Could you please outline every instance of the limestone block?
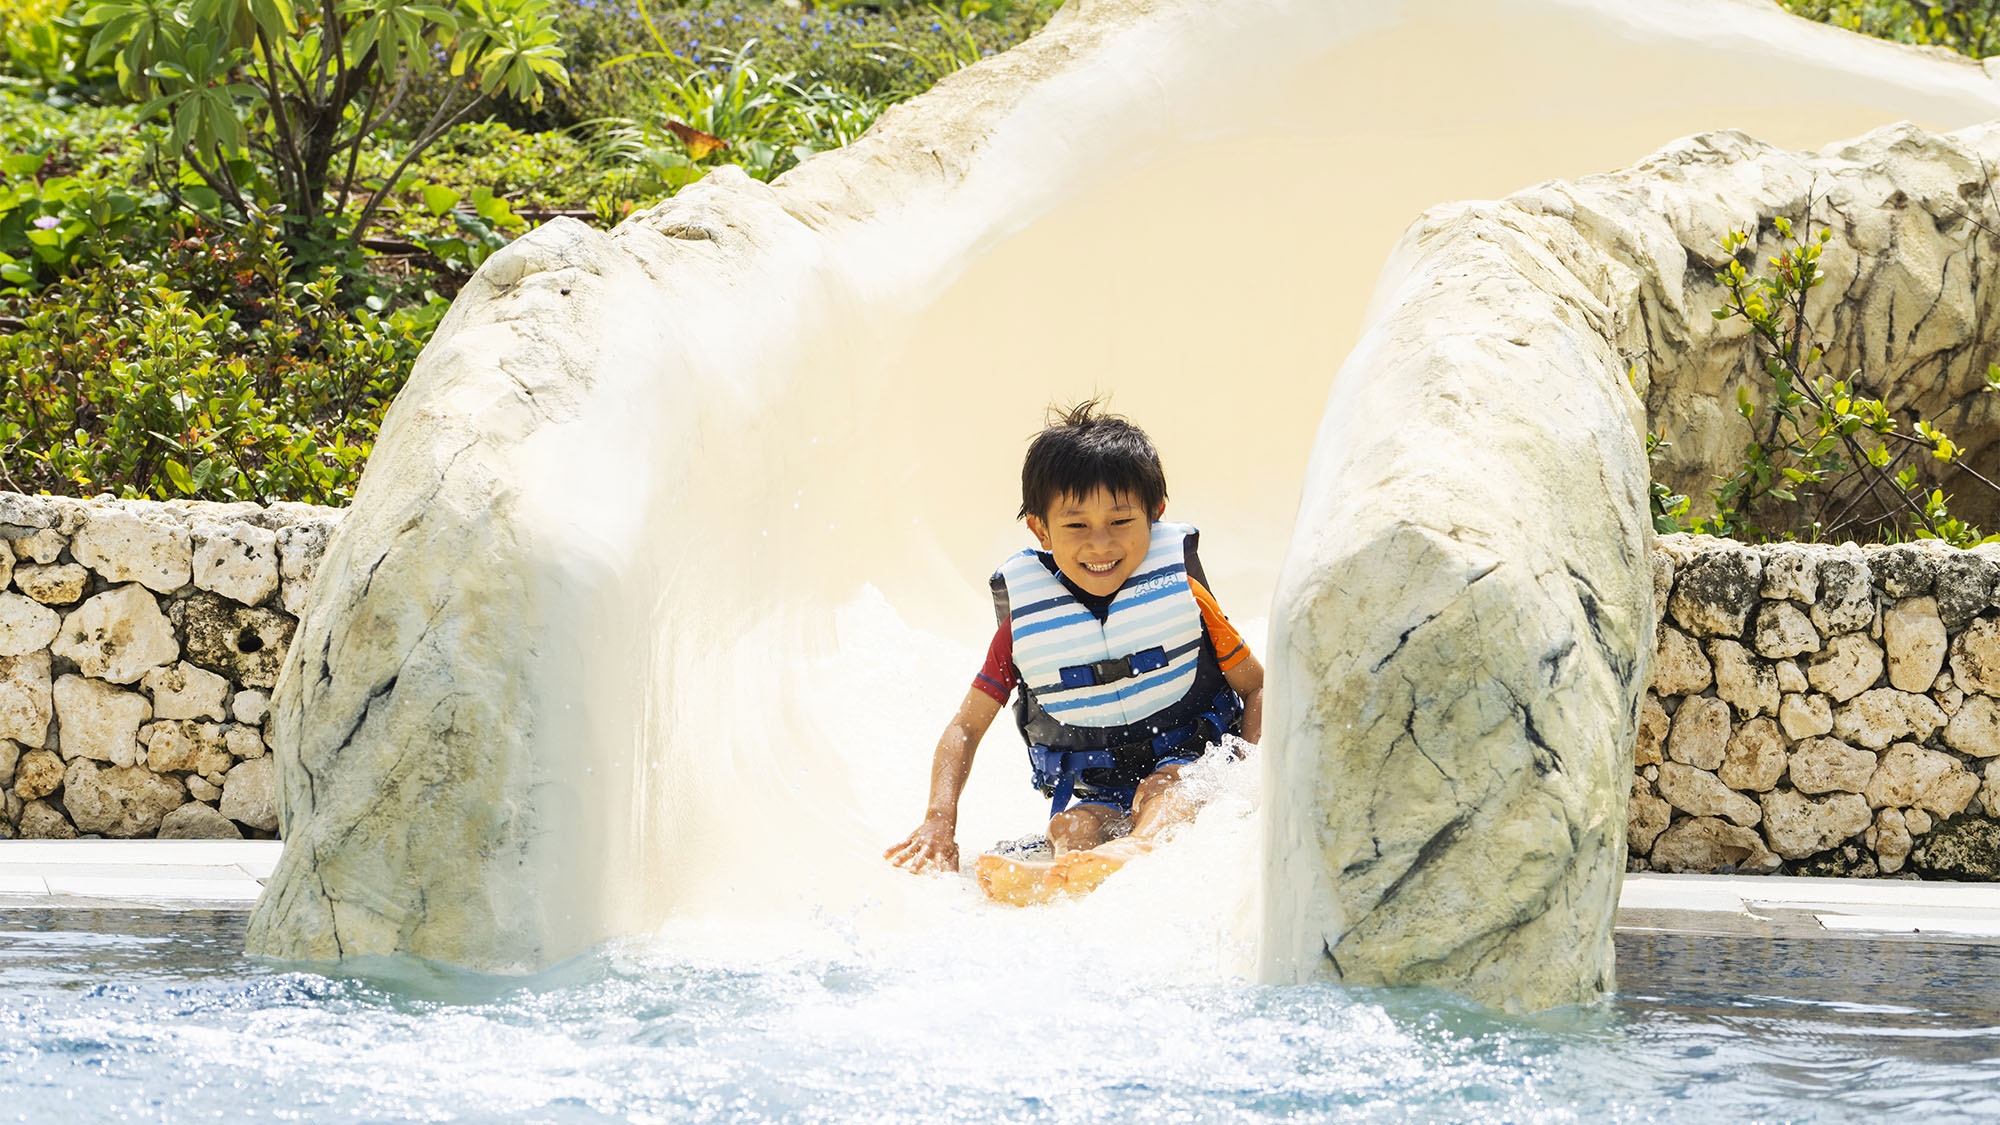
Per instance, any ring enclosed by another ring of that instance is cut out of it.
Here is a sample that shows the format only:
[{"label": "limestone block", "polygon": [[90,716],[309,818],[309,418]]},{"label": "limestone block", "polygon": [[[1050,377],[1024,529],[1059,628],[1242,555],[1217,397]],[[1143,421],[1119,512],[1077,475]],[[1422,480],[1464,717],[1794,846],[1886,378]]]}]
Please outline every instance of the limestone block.
[{"label": "limestone block", "polygon": [[47,736],[49,725],[53,717],[52,702],[51,656],[43,650],[15,657],[0,657],[0,736],[34,747],[42,746]]},{"label": "limestone block", "polygon": [[1845,549],[1821,558],[1819,566],[1821,592],[1810,613],[1811,622],[1824,635],[1829,636],[1870,629],[1875,617],[1874,592],[1869,564],[1857,549]]},{"label": "limestone block", "polygon": [[266,751],[266,745],[259,729],[255,727],[233,724],[225,728],[224,741],[229,754],[236,759],[248,759],[262,756]]},{"label": "limestone block", "polygon": [[279,530],[276,537],[282,582],[281,606],[287,614],[297,616],[303,612],[306,597],[329,538],[337,523],[335,519],[322,518],[289,525]]},{"label": "limestone block", "polygon": [[1829,848],[1865,830],[1874,820],[1866,798],[1854,793],[1837,793],[1821,799],[1810,798],[1789,787],[1761,795],[1764,835],[1772,850],[1788,860],[1803,859]]},{"label": "limestone block", "polygon": [[1722,783],[1733,789],[1754,792],[1766,791],[1776,785],[1786,768],[1787,756],[1776,724],[1769,717],[1758,717],[1738,725],[1729,739],[1726,757],[1717,774]]},{"label": "limestone block", "polygon": [[1947,717],[1955,716],[1963,705],[1965,697],[1964,693],[1952,687],[1952,689],[1934,690],[1929,695]]},{"label": "limestone block", "polygon": [[1950,718],[1944,730],[1944,741],[1953,749],[1973,757],[1988,758],[2000,756],[2000,701],[1988,696],[1970,696]]},{"label": "limestone block", "polygon": [[1817,600],[1819,592],[1819,567],[1817,558],[1808,550],[1795,544],[1778,544],[1767,549],[1763,556],[1761,593],[1764,598],[1789,600],[1809,605]]},{"label": "limestone block", "polygon": [[1669,825],[1671,818],[1671,805],[1652,793],[1650,787],[1636,779],[1628,804],[1627,845],[1629,854],[1644,856],[1649,853],[1655,840]]},{"label": "limestone block", "polygon": [[16,558],[10,542],[4,539],[0,539],[0,589],[4,589],[11,581]]},{"label": "limestone block", "polygon": [[146,750],[146,766],[156,772],[194,772],[213,782],[224,775],[235,762],[226,745],[224,729],[221,724],[187,720],[171,720],[151,723],[140,731],[140,740]]},{"label": "limestone block", "polygon": [[78,835],[77,830],[63,814],[43,800],[32,800],[27,802],[19,818],[18,839],[75,839]]},{"label": "limestone block", "polygon": [[185,606],[186,659],[249,687],[266,688],[273,686],[297,624],[294,619],[275,611],[237,605],[210,593],[201,593],[187,599]]},{"label": "limestone block", "polygon": [[225,719],[229,680],[185,661],[173,665],[154,669],[142,677],[141,684],[151,697],[154,717],[162,719]]},{"label": "limestone block", "polygon": [[24,594],[42,604],[52,606],[72,605],[83,597],[88,588],[89,574],[83,566],[75,563],[56,565],[42,565],[22,564],[16,567],[13,575],[14,583]]},{"label": "limestone block", "polygon": [[1821,638],[1813,627],[1805,610],[1789,600],[1766,601],[1757,611],[1754,640],[1756,651],[1765,658],[1782,659],[1817,651],[1821,644]]},{"label": "limestone block", "polygon": [[1651,572],[1656,619],[1664,619],[1667,614],[1667,608],[1672,589],[1675,567],[1674,561],[1668,553],[1656,549],[1650,553]]},{"label": "limestone block", "polygon": [[1835,709],[1834,733],[1844,740],[1876,750],[1884,749],[1893,741],[1906,737],[1921,741],[1927,739],[1945,724],[1943,711],[1928,696],[1902,692],[1888,688],[1878,688],[1864,692],[1846,704]]},{"label": "limestone block", "polygon": [[51,650],[58,656],[74,661],[84,675],[118,684],[134,684],[150,669],[173,662],[180,654],[172,626],[148,590],[134,583],[111,588],[93,597],[65,616]]},{"label": "limestone block", "polygon": [[1836,738],[1821,737],[1807,740],[1794,747],[1788,765],[1791,784],[1801,792],[1811,794],[1834,792],[1863,793],[1877,767],[1877,755],[1869,750],[1853,746]]},{"label": "limestone block", "polygon": [[57,561],[68,544],[67,538],[60,532],[52,528],[43,528],[12,541],[11,546],[17,560],[26,559],[35,564],[47,565]]},{"label": "limestone block", "polygon": [[198,774],[189,774],[183,779],[193,800],[213,805],[221,797],[221,789],[219,785],[210,782]]},{"label": "limestone block", "polygon": [[1710,664],[1698,641],[1684,632],[1667,625],[1660,625],[1654,665],[1653,690],[1660,696],[1696,695],[1708,687],[1712,680]]},{"label": "limestone block", "polygon": [[1864,836],[1865,845],[1875,853],[1881,869],[1884,873],[1893,873],[1901,869],[1911,850],[1913,841],[1901,810],[1893,808],[1883,808],[1877,816],[1875,823]]},{"label": "limestone block", "polygon": [[21,594],[6,592],[0,594],[0,656],[16,656],[46,648],[56,635],[60,619],[54,611],[34,600]]},{"label": "limestone block", "polygon": [[1739,718],[1775,713],[1781,700],[1776,672],[1769,662],[1755,658],[1747,647],[1737,642],[1719,639],[1709,642],[1717,696],[1733,706]]},{"label": "limestone block", "polygon": [[263,691],[248,689],[236,692],[231,704],[233,715],[238,722],[254,726],[260,725],[267,715],[269,706],[269,695]]},{"label": "limestone block", "polygon": [[1948,818],[1964,810],[1980,789],[1980,779],[1965,768],[1951,755],[1926,748],[1911,742],[1898,742],[1882,755],[1880,763],[1864,792],[1871,807],[1919,807],[1939,817]]},{"label": "limestone block", "polygon": [[278,826],[276,777],[272,758],[262,757],[241,762],[229,770],[224,783],[220,811],[223,816],[251,827],[274,832]]},{"label": "limestone block", "polygon": [[188,584],[192,576],[192,546],[188,527],[159,516],[119,508],[93,507],[71,541],[70,550],[76,561],[114,583],[135,582],[158,593],[170,593]]},{"label": "limestone block", "polygon": [[1699,636],[1741,637],[1748,616],[1757,601],[1762,575],[1762,562],[1756,552],[1738,545],[1729,544],[1706,550],[1686,566],[1678,569],[1668,609],[1673,619],[1685,629]]},{"label": "limestone block", "polygon": [[193,581],[198,588],[215,593],[247,606],[257,606],[276,592],[279,585],[279,556],[276,533],[241,521],[226,526],[204,523],[195,525],[193,532]]},{"label": "limestone block", "polygon": [[1886,595],[1892,599],[1907,599],[1930,594],[1933,588],[1937,556],[1934,551],[1913,543],[1893,545],[1872,553],[1869,560],[1871,569]]},{"label": "limestone block", "polygon": [[195,800],[182,805],[165,815],[158,830],[158,839],[242,839],[242,833],[235,823],[210,806]]},{"label": "limestone block", "polygon": [[71,673],[56,679],[52,694],[60,729],[60,748],[64,759],[89,758],[124,767],[134,765],[139,759],[138,729],[151,715],[151,706],[143,695],[123,690],[112,684]]},{"label": "limestone block", "polygon": [[1950,645],[1950,665],[1955,686],[1969,693],[1975,692],[1989,695],[2000,695],[2000,618],[1989,614],[1971,621]]},{"label": "limestone block", "polygon": [[1772,854],[1754,829],[1737,826],[1717,818],[1689,818],[1676,823],[1659,836],[1651,852],[1650,862],[1654,870],[1679,873],[1719,873],[1724,872],[1769,873],[1781,866],[1778,857]]},{"label": "limestone block", "polygon": [[60,756],[53,751],[33,749],[22,754],[16,768],[14,791],[22,799],[31,801],[54,793],[61,787],[64,769]]},{"label": "limestone block", "polygon": [[1941,620],[1948,630],[1956,632],[1994,604],[1996,578],[2000,578],[2000,568],[1989,560],[1968,552],[1954,552],[1938,559],[1934,589]]},{"label": "limestone block", "polygon": [[15,784],[15,777],[22,749],[20,745],[10,740],[0,739],[0,789],[9,789]]},{"label": "limestone block", "polygon": [[1796,660],[1778,660],[1774,665],[1781,693],[1803,693],[1809,689],[1810,683],[1803,669]]},{"label": "limestone block", "polygon": [[1708,770],[1717,769],[1724,761],[1731,730],[1730,707],[1720,699],[1704,696],[1694,696],[1685,699],[1674,716],[1666,747],[1668,756],[1674,761]]},{"label": "limestone block", "polygon": [[1785,696],[1780,706],[1778,718],[1787,738],[1794,741],[1831,733],[1833,729],[1833,711],[1831,702],[1826,696],[1817,694],[1793,694]]},{"label": "limestone block", "polygon": [[1913,837],[1920,837],[1931,830],[1933,823],[1933,819],[1930,814],[1920,809],[1903,809],[1906,828]]},{"label": "limestone block", "polygon": [[1761,815],[1756,803],[1727,786],[1713,773],[1676,762],[1666,762],[1661,767],[1657,788],[1660,796],[1675,807],[1696,817],[1721,816],[1739,825],[1748,826],[1756,824]]},{"label": "limestone block", "polygon": [[95,760],[79,757],[70,761],[64,777],[64,806],[79,832],[122,838],[155,836],[165,815],[188,801],[186,791],[178,781],[139,767],[104,766]]},{"label": "limestone block", "polygon": [[1634,754],[1634,767],[1657,764],[1662,760],[1661,756],[1665,740],[1670,729],[1671,720],[1654,693],[1648,691],[1642,699],[1640,720]]},{"label": "limestone block", "polygon": [[1889,685],[1905,691],[1928,692],[1943,666],[1947,645],[1947,633],[1938,615],[1935,600],[1927,596],[1889,603],[1883,610],[1883,640],[1887,655]]},{"label": "limestone block", "polygon": [[1883,652],[1879,645],[1862,634],[1847,634],[1828,639],[1822,651],[1808,660],[1806,669],[1808,680],[1813,688],[1828,695],[1836,702],[1844,702],[1875,684],[1881,676],[1884,666]]},{"label": "limestone block", "polygon": [[2000,820],[1965,816],[1939,825],[1913,848],[1910,859],[1913,867],[1929,875],[1950,879],[1990,883],[2000,879]]}]

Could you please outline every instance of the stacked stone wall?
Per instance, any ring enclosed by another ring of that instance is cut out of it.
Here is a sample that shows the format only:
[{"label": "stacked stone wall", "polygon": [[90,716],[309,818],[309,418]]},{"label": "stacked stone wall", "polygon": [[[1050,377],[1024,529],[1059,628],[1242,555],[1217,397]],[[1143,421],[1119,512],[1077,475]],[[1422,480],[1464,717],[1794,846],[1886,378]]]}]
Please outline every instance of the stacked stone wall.
[{"label": "stacked stone wall", "polygon": [[269,742],[269,699],[311,578],[340,510],[309,506],[84,500],[0,493],[0,838],[145,837],[178,838],[272,838],[277,830],[277,789]]},{"label": "stacked stone wall", "polygon": [[1879,547],[1785,544],[1754,546],[1706,537],[1675,535],[1660,538],[1653,557],[1655,598],[1661,608],[1653,688],[1643,699],[1630,810],[1628,868],[1637,870],[1992,879],[2000,870],[2000,544],[1959,551],[1934,541]]}]

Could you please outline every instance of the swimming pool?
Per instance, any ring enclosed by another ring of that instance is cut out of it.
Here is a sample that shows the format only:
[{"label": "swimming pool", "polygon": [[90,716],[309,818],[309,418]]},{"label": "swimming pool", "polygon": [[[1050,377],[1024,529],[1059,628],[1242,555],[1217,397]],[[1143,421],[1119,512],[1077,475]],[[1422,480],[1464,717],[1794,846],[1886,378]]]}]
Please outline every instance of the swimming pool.
[{"label": "swimming pool", "polygon": [[1020,916],[884,942],[854,932],[852,919],[830,918],[808,954],[780,954],[715,933],[676,932],[610,944],[528,980],[485,979],[403,962],[377,962],[329,975],[242,955],[243,912],[19,908],[0,912],[0,1117],[24,1121],[580,1121],[1865,1120],[1896,1111],[1944,1121],[2000,1116],[2000,951],[1978,942],[1620,933],[1621,994],[1611,1003],[1526,1017],[1501,1017],[1435,992],[1257,987],[1118,956],[1123,935],[1036,949]]}]

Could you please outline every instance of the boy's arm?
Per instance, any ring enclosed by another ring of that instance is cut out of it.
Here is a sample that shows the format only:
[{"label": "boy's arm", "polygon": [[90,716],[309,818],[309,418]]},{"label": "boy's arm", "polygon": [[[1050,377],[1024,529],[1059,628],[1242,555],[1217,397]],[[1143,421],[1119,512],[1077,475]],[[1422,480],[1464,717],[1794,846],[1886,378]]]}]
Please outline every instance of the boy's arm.
[{"label": "boy's arm", "polygon": [[1190,578],[1190,588],[1202,612],[1204,625],[1228,683],[1243,701],[1242,738],[1256,744],[1261,738],[1264,669],[1222,614],[1212,594],[1196,579]]},{"label": "boy's arm", "polygon": [[1264,668],[1245,647],[1243,658],[1224,673],[1226,680],[1242,699],[1244,710],[1242,721],[1242,737],[1249,743],[1260,743],[1262,722],[1262,699],[1264,684]]},{"label": "boy's arm", "polygon": [[885,850],[884,857],[896,865],[917,872],[938,869],[955,872],[958,868],[958,853],[955,838],[958,804],[979,742],[1002,706],[988,692],[976,687],[969,689],[955,716],[947,725],[935,749],[929,803],[924,820],[906,839]]}]

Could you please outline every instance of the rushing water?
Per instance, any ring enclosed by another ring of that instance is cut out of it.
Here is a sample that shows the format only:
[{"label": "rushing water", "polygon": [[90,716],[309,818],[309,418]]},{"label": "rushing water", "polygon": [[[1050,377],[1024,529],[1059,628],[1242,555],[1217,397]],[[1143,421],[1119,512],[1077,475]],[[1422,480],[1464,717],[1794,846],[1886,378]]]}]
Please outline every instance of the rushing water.
[{"label": "rushing water", "polygon": [[244,957],[241,913],[18,909],[0,912],[0,1118],[32,1122],[235,1120],[377,1121],[1262,1120],[1867,1120],[1898,1109],[1934,1120],[1994,1118],[2000,1109],[2000,956],[1985,945],[1627,934],[1619,942],[1624,991],[1611,1003],[1526,1017],[1501,1017],[1433,992],[1261,987],[1163,970],[1140,950],[1122,964],[1086,941],[1035,949],[1028,913],[969,906],[956,925],[885,946],[860,937],[848,919],[827,919],[811,954],[725,954],[728,935],[676,932],[609,945],[528,980],[478,978],[391,961],[339,976]]}]

